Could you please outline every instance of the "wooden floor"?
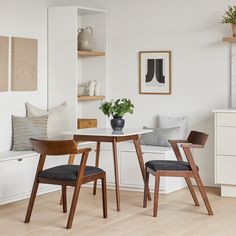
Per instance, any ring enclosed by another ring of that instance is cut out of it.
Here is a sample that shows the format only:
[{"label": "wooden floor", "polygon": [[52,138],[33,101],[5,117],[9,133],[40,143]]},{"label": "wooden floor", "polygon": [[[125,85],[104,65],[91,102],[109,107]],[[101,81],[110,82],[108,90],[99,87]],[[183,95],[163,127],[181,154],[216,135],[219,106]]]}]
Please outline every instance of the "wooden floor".
[{"label": "wooden floor", "polygon": [[[144,235],[173,236],[184,235],[192,236],[196,235],[205,236],[236,236],[236,198],[227,198],[219,197],[219,189],[208,188],[207,191],[215,216],[208,216],[202,201],[199,196],[201,207],[195,207],[187,189],[179,191],[166,195],[161,195],[160,200],[158,218],[152,218],[152,202],[149,202],[147,210],[141,207],[142,201],[142,193],[123,191],[121,193],[121,212],[115,211],[115,192],[111,190],[108,191],[108,219],[102,219],[102,206],[101,193],[99,190],[97,196],[92,196],[92,189],[84,188],[81,193],[77,210],[75,217],[73,226],[71,230],[65,230],[68,214],[62,214],[62,207],[58,203],[60,196],[60,192],[56,192],[37,197],[35,206],[30,223],[24,225],[23,221],[25,214],[28,200],[25,200],[10,204],[0,206],[0,235],[3,236],[42,236],[55,235],[53,236],[70,235],[76,235],[87,236],[91,235],[102,236],[111,236],[126,235],[131,236]],[[71,197],[71,190],[68,195]]]}]

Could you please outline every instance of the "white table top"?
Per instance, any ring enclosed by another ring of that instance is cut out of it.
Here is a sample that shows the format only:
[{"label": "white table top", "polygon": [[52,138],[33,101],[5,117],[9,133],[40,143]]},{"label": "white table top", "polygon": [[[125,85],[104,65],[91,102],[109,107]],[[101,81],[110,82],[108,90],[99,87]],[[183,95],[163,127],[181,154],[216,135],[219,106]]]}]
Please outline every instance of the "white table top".
[{"label": "white table top", "polygon": [[123,131],[121,132],[115,132],[110,128],[88,128],[84,129],[80,129],[72,131],[64,131],[63,134],[70,135],[76,135],[93,136],[97,136],[116,137],[122,137],[126,136],[137,135],[147,133],[149,133],[153,131],[152,129],[123,129]]}]

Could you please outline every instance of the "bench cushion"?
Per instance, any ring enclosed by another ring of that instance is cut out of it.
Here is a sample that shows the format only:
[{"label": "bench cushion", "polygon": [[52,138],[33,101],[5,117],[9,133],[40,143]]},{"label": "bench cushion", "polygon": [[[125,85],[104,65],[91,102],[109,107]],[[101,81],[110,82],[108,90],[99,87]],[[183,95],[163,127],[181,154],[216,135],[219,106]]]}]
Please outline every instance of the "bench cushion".
[{"label": "bench cushion", "polygon": [[[39,173],[39,178],[48,179],[59,180],[72,181],[76,181],[76,180],[80,166],[78,165],[60,165],[62,166],[58,166],[47,169]],[[85,176],[89,176],[90,175],[104,172],[105,171],[101,169],[96,167],[90,166],[86,166],[85,172]]]},{"label": "bench cushion", "polygon": [[145,163],[146,167],[147,167],[153,170],[153,171],[162,170],[183,170],[187,171],[192,169],[191,168],[188,162],[180,161],[162,160],[153,160]]}]

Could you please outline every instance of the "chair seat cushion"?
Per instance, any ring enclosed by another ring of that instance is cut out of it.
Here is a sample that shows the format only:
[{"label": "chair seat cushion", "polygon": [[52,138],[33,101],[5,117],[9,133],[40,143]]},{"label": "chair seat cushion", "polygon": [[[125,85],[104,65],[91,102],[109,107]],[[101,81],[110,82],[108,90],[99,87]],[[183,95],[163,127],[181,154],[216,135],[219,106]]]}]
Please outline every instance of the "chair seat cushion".
[{"label": "chair seat cushion", "polygon": [[[39,178],[48,179],[59,180],[72,181],[76,181],[78,173],[80,169],[80,166],[78,165],[60,165],[62,166],[58,166],[47,169],[40,172],[38,176]],[[104,172],[105,171],[101,169],[96,167],[90,166],[86,166],[85,171],[85,176],[87,176],[95,174]]]},{"label": "chair seat cushion", "polygon": [[153,160],[145,163],[146,167],[147,167],[153,170],[153,171],[162,170],[177,170],[175,171],[181,170],[186,171],[191,170],[191,168],[188,162],[181,161],[177,161],[161,160]]}]

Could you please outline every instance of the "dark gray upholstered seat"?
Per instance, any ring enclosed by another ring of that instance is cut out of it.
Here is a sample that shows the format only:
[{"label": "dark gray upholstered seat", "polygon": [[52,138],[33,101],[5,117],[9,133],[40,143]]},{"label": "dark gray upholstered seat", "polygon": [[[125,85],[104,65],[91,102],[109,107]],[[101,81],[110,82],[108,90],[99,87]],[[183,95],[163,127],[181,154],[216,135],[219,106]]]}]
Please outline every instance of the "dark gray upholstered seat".
[{"label": "dark gray upholstered seat", "polygon": [[[70,181],[76,181],[76,180],[80,166],[78,165],[60,165],[62,166],[58,166],[47,169],[40,172],[38,177],[40,178],[47,179],[61,180]],[[105,171],[101,169],[96,167],[90,166],[86,166],[85,171],[85,176],[89,176],[90,175],[104,172]]]},{"label": "dark gray upholstered seat", "polygon": [[153,171],[162,170],[182,170],[186,171],[187,170],[191,170],[191,168],[188,162],[181,161],[177,161],[161,160],[153,160],[145,163],[146,167],[147,167],[153,170]]}]

